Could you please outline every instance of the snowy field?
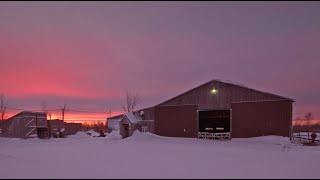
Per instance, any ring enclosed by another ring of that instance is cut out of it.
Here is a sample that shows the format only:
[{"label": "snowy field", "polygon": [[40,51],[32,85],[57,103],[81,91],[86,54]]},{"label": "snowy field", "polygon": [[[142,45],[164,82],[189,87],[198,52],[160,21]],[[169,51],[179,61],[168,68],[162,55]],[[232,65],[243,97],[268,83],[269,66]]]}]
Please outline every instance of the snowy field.
[{"label": "snowy field", "polygon": [[0,138],[0,178],[320,178],[319,166],[320,162],[320,146],[305,146],[290,143],[288,138],[273,136],[243,139],[233,139],[229,141],[217,141],[200,139],[160,137],[149,133],[141,133],[136,131],[133,136],[122,140],[116,134],[110,134],[104,138],[92,137],[83,132],[63,139],[50,139],[46,140],[34,138],[25,140],[21,139]]}]

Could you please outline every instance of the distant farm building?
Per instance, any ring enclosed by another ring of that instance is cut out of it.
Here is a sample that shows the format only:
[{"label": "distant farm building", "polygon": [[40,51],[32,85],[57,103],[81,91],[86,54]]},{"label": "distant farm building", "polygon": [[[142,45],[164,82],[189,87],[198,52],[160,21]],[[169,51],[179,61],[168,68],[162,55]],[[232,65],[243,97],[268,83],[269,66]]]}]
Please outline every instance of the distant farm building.
[{"label": "distant farm building", "polygon": [[63,135],[72,135],[80,131],[82,127],[81,123],[67,123],[62,120],[47,120],[47,114],[44,112],[35,112],[23,111],[3,121],[0,121],[0,137],[26,138],[33,137],[46,138],[55,137],[56,134],[61,135],[62,132]]},{"label": "distant farm building", "polygon": [[[132,113],[142,122],[148,122],[146,120],[154,120],[144,126],[144,128],[152,129],[156,135],[175,137],[187,137],[200,138],[204,136],[214,136],[217,134],[227,135],[228,138],[243,138],[270,135],[275,135],[291,137],[292,119],[292,106],[293,100],[288,98],[239,85],[218,80],[212,80],[181,94],[155,106],[135,111]],[[116,119],[122,118],[125,115],[120,115],[107,118],[108,123]],[[119,123],[120,129],[125,129],[126,123]]]},{"label": "distant farm building", "polygon": [[0,121],[0,137],[4,137],[27,138],[34,135],[38,136],[40,138],[46,138],[48,133],[48,130],[46,113],[42,112],[33,112],[23,111],[13,116],[6,120],[2,121]]},{"label": "distant farm building", "polygon": [[53,120],[49,120],[47,121],[48,125],[49,132],[48,136],[51,137],[59,137],[59,134],[64,133],[65,129],[64,126],[64,122],[63,120],[55,119]]},{"label": "distant farm building", "polygon": [[82,124],[80,123],[70,123],[64,122],[64,126],[66,135],[73,135],[82,130]]},{"label": "distant farm building", "polygon": [[113,117],[109,119],[110,118],[106,118],[109,120],[107,121],[108,127],[108,133],[109,133],[114,130],[114,131],[118,131],[120,130],[120,126],[119,124],[123,116],[124,115],[119,115],[117,116],[113,116]]}]

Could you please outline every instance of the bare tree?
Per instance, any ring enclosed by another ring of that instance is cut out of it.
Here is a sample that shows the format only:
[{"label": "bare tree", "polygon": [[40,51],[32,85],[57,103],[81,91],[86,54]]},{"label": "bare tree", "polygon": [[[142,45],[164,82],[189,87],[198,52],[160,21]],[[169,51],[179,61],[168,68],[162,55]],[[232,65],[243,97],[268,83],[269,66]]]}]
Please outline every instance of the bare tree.
[{"label": "bare tree", "polygon": [[127,91],[126,93],[126,97],[125,104],[122,104],[122,108],[124,111],[125,112],[130,112],[134,111],[135,107],[138,105],[139,101],[139,97],[137,93],[134,94]]},{"label": "bare tree", "polygon": [[61,109],[57,110],[56,110],[55,114],[57,119],[61,119],[60,110]]},{"label": "bare tree", "polygon": [[4,94],[2,92],[0,95],[0,112],[1,120],[5,120],[4,119],[6,113],[7,105],[7,101]]},{"label": "bare tree", "polygon": [[48,107],[46,102],[47,101],[43,100],[40,105],[41,106],[41,110],[46,113],[49,117],[50,121],[51,119],[51,113],[49,112],[47,107]]},{"label": "bare tree", "polygon": [[42,111],[47,113],[48,112],[47,105],[46,101],[44,99],[41,103],[41,109]]},{"label": "bare tree", "polygon": [[295,121],[294,127],[295,126],[296,129],[300,129],[303,123],[302,121],[304,120],[300,117],[296,117],[298,118],[295,118],[294,122]]},{"label": "bare tree", "polygon": [[308,112],[305,116],[305,122],[308,130],[309,129],[310,129],[312,125],[313,114],[310,112]]}]

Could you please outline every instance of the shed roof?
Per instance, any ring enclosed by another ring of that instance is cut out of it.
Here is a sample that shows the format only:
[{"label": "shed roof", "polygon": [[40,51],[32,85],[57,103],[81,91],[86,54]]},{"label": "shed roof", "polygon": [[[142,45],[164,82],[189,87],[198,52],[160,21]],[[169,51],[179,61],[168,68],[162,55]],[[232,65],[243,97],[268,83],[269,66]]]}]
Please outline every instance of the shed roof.
[{"label": "shed roof", "polygon": [[125,114],[124,115],[122,119],[125,117],[127,117],[130,122],[133,123],[137,123],[138,121],[138,119],[134,116],[133,112],[129,112]]}]

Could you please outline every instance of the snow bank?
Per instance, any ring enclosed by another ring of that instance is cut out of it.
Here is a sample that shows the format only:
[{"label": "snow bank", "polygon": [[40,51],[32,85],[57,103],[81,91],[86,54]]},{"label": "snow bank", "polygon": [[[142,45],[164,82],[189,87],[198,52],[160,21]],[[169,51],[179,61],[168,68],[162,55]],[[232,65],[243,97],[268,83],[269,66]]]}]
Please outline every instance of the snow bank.
[{"label": "snow bank", "polygon": [[124,140],[128,141],[129,140],[133,141],[131,140],[148,140],[152,138],[150,137],[149,136],[145,134],[140,132],[139,130],[135,130],[132,135],[124,139]]},{"label": "snow bank", "polygon": [[153,134],[149,132],[140,132],[139,130],[135,130],[132,135],[133,136],[130,136],[124,139],[126,141],[145,141],[157,139],[174,139],[176,138],[169,137],[159,136],[155,134]]},{"label": "snow bank", "polygon": [[106,139],[113,140],[118,140],[122,139],[122,136],[120,135],[120,131],[114,130],[112,131],[110,132],[112,133],[107,134]]},{"label": "snow bank", "polygon": [[80,139],[85,138],[89,138],[93,136],[88,135],[87,132],[81,131],[77,132],[76,134],[68,136],[68,138]]},{"label": "snow bank", "polygon": [[[156,139],[175,139],[171,137],[164,137],[153,134],[149,132],[143,132],[143,133],[138,130],[135,130],[132,135],[122,140],[125,141],[135,141],[133,142],[142,141],[146,141]],[[107,135],[107,139],[117,140],[121,140],[122,138],[121,134],[120,136],[120,131],[114,130],[112,132]]]},{"label": "snow bank", "polygon": [[90,133],[92,137],[93,136],[97,136],[101,135],[93,130],[86,131],[87,134]]},{"label": "snow bank", "polygon": [[254,142],[262,144],[279,145],[284,145],[291,144],[291,142],[289,138],[288,137],[278,136],[271,135],[269,136],[265,136],[249,138],[238,138],[249,142]]},{"label": "snow bank", "polygon": [[84,131],[80,131],[73,135],[71,135],[68,137],[79,139],[84,138],[95,137],[93,136],[97,136],[101,135],[93,130],[90,130],[85,132]]}]

